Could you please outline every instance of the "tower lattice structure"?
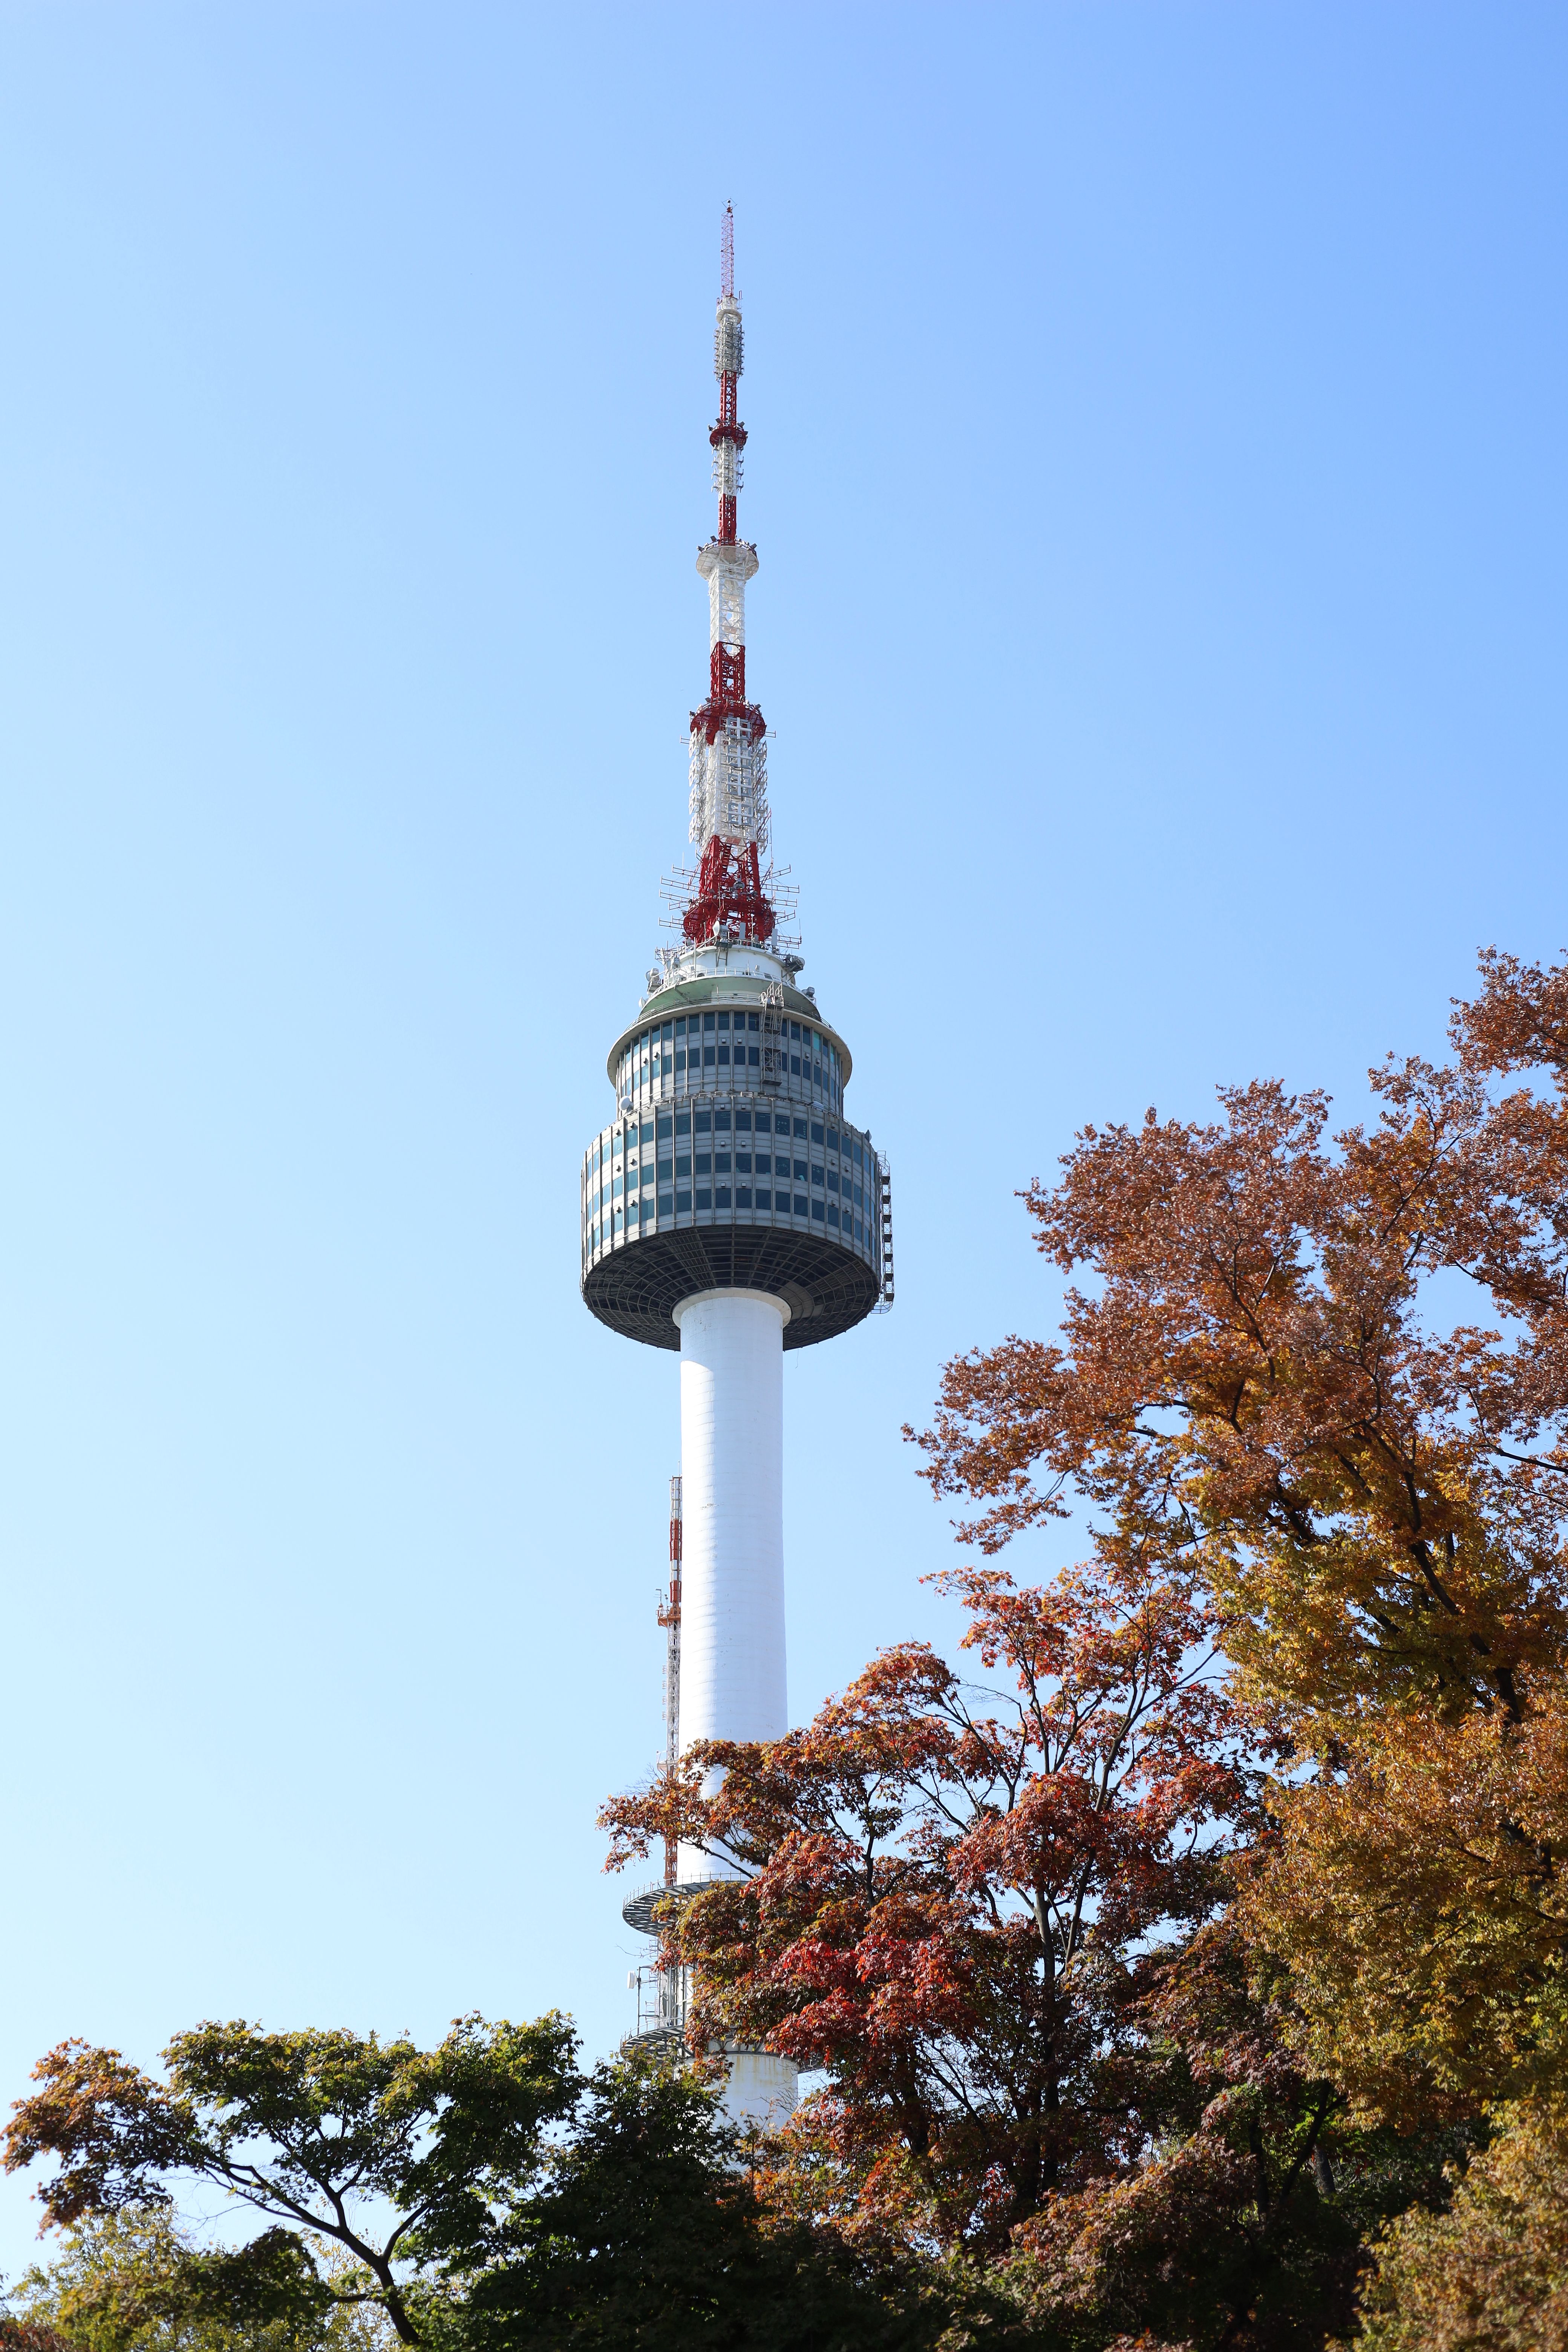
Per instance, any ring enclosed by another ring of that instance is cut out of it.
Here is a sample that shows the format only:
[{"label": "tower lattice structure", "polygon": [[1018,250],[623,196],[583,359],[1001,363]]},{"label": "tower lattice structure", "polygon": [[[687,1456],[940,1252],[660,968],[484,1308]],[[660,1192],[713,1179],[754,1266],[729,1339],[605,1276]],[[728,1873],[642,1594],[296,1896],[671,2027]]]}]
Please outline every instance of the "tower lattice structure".
[{"label": "tower lattice structure", "polygon": [[[786,1730],[783,1522],[783,1355],[847,1331],[894,1295],[888,1163],[844,1111],[852,1063],[847,1043],[798,982],[804,961],[782,929],[785,886],[770,863],[766,725],[747,688],[745,600],[759,559],[737,527],[746,432],[738,414],[744,338],[734,281],[732,213],[725,211],[714,343],[720,413],[710,433],[718,529],[696,557],[709,595],[709,693],[689,719],[689,816],[698,860],[667,888],[677,944],[661,951],[636,1019],[618,1034],[606,1059],[616,1110],[585,1151],[582,1171],[582,1294],[592,1313],[616,1333],[680,1353],[681,1505],[672,1512],[671,1587],[661,1618],[668,1632],[669,1758],[702,1738],[773,1739]],[[795,2068],[764,2052],[731,2051],[729,2105],[738,2116],[777,2116],[795,2103]],[[678,2033],[684,2024],[684,1986],[651,1969],[654,1999],[646,2031]],[[725,1867],[684,1847],[670,1858],[673,1900],[690,1895]],[[652,1936],[670,1889],[658,1883],[624,1906],[628,1923]]]}]

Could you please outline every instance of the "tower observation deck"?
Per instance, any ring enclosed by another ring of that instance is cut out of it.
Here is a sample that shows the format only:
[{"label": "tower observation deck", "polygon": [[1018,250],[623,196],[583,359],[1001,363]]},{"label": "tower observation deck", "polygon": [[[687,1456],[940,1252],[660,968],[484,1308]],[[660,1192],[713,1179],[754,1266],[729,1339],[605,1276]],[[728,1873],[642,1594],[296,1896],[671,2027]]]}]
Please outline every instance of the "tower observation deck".
[{"label": "tower observation deck", "polygon": [[[797,982],[804,961],[780,929],[784,881],[768,862],[767,728],[746,684],[745,593],[759,559],[736,529],[747,433],[737,414],[743,334],[733,275],[732,215],[726,211],[714,341],[720,414],[709,435],[719,527],[696,558],[710,600],[710,688],[689,727],[689,829],[698,861],[667,887],[678,943],[661,950],[637,1015],[614,1040],[606,1062],[616,1109],[584,1153],[581,1184],[582,1295],[591,1312],[617,1334],[680,1353],[684,1556],[680,1584],[678,1751],[702,1738],[773,1739],[786,1731],[782,1488],[784,1352],[839,1336],[893,1297],[890,1193],[887,1164],[843,1108],[853,1064],[847,1043]],[[778,2116],[795,2103],[794,2066],[760,2052],[731,2052],[729,2104],[737,2115]],[[717,1874],[713,1859],[680,1849],[675,1889],[693,1891]],[[649,1933],[658,1888],[627,1902],[628,1923]],[[679,2005],[667,1985],[660,2000],[667,2021]]]}]

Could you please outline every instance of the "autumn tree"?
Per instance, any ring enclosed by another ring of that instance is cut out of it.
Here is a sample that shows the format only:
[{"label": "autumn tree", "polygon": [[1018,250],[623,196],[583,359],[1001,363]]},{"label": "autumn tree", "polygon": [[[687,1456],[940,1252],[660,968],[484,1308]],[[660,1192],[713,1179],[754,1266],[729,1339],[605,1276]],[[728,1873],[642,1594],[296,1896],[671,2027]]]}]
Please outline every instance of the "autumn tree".
[{"label": "autumn tree", "polygon": [[1502,2105],[1497,2111],[1498,2137],[1464,2171],[1450,2178],[1451,2199],[1440,2211],[1416,2207],[1397,2220],[1380,2242],[1359,2340],[1365,2352],[1568,2352],[1568,2105],[1558,2096]]},{"label": "autumn tree", "polygon": [[795,2158],[849,2231],[922,2235],[951,2248],[998,2247],[1047,2200],[1117,2172],[1147,2133],[1127,2068],[1138,2000],[1160,1939],[1193,1927],[1217,1906],[1227,1829],[1248,1802],[1232,1714],[1212,1675],[1206,1604],[1156,1529],[1108,1539],[1089,1562],[1038,1590],[1020,1589],[1002,1570],[971,1565],[945,1579],[969,1615],[965,1643],[997,1683],[974,1687],[919,1643],[888,1651],[805,1729],[763,1746],[712,1742],[692,1748],[679,1777],[606,1808],[617,1864],[673,1835],[711,1857],[715,1879],[669,1921],[672,1948],[696,1973],[691,2032],[696,2045],[761,2042],[828,2077],[794,2129]]},{"label": "autumn tree", "polygon": [[[1283,1846],[1249,1899],[1257,1929],[1293,1967],[1311,2062],[1337,2074],[1364,2119],[1452,2116],[1554,2074],[1562,2063],[1563,1927],[1557,1863],[1568,1821],[1563,1746],[1568,1361],[1568,966],[1545,970],[1489,952],[1476,1001],[1455,1007],[1449,1064],[1393,1059],[1371,1075],[1379,1116],[1329,1138],[1326,1100],[1261,1083],[1223,1092],[1217,1124],[1162,1121],[1083,1131],[1056,1183],[1026,1193],[1040,1248],[1070,1277],[1059,1344],[1016,1337],[949,1365],[925,1447],[932,1489],[976,1507],[963,1530],[992,1557],[1018,1532],[1084,1501],[1116,1532],[1152,1526],[1211,1599],[1239,1699],[1294,1740],[1308,1769],[1279,1797]],[[1486,1321],[1456,1318],[1453,1286],[1463,1281]]]}]

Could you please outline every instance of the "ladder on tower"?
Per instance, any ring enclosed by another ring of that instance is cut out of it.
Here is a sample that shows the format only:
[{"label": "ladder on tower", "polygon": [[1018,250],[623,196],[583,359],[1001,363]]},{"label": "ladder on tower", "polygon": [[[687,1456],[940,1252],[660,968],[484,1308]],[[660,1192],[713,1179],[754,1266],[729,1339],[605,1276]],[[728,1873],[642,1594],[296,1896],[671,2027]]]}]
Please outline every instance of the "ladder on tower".
[{"label": "ladder on tower", "polygon": [[873,1312],[882,1313],[889,1310],[894,1302],[894,1265],[890,1174],[889,1163],[884,1154],[878,1152],[875,1156],[879,1182],[881,1231],[879,1262],[881,1280],[880,1296]]},{"label": "ladder on tower", "polygon": [[784,1051],[784,988],[781,983],[772,982],[763,989],[762,1014],[762,1084],[775,1088],[782,1085],[788,1057]]}]

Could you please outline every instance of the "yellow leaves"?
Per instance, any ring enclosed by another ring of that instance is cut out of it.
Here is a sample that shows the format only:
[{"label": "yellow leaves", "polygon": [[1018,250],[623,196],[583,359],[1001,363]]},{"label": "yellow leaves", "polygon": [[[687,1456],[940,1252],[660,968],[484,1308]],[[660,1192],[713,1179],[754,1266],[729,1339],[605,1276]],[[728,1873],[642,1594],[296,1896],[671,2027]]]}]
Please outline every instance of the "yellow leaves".
[{"label": "yellow leaves", "polygon": [[1367,2352],[1568,2352],[1568,2101],[1560,2095],[1505,2105],[1493,2116],[1500,2136],[1468,2168],[1446,2214],[1412,2211],[1392,2225],[1378,2250],[1377,2272],[1367,2291],[1361,2343]]},{"label": "yellow leaves", "polygon": [[1292,1970],[1311,2063],[1337,2082],[1362,2117],[1402,2123],[1463,2110],[1552,2079],[1568,2057],[1568,1882],[1562,1866],[1568,1851],[1568,1692],[1558,1683],[1521,1726],[1497,1716],[1446,1723],[1428,1714],[1386,1715],[1360,1729],[1357,1752],[1342,1778],[1301,1788],[1280,1800],[1281,1849],[1243,1897],[1252,1928]]}]

